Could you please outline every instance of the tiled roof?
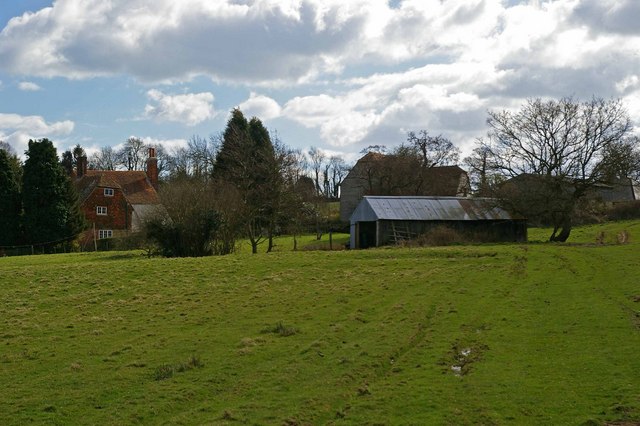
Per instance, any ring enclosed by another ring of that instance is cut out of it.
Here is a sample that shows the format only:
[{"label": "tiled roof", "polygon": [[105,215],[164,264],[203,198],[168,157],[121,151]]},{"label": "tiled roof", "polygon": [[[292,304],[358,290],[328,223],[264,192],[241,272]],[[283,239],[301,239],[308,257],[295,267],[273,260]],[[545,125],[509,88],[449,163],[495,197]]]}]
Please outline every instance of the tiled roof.
[{"label": "tiled roof", "polygon": [[456,196],[459,190],[461,177],[467,174],[466,172],[455,164],[454,166],[440,166],[428,168],[423,171],[424,174],[426,187],[424,192],[434,196]]},{"label": "tiled roof", "polygon": [[[415,170],[416,175],[422,172],[423,180],[423,186],[419,192],[424,195],[435,196],[457,196],[460,191],[461,179],[466,176],[466,172],[456,164],[451,166],[436,166],[424,169],[420,168]],[[346,179],[364,179],[368,178],[366,173],[384,160],[393,156],[373,152],[369,152],[358,160],[356,164],[349,173]]]},{"label": "tiled roof", "polygon": [[131,204],[159,204],[160,201],[157,193],[149,181],[144,171],[116,171],[88,170],[85,175],[75,181],[81,201],[83,201],[90,195],[94,188],[109,188],[120,189]]}]

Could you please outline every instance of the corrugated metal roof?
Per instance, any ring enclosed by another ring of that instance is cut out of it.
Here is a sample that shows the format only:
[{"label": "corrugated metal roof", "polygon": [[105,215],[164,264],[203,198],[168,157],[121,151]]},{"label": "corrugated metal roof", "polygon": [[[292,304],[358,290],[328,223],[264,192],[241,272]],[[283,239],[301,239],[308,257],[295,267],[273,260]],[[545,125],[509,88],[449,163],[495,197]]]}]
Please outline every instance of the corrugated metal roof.
[{"label": "corrugated metal roof", "polygon": [[509,220],[513,217],[504,210],[496,206],[490,199],[455,197],[432,197],[380,196],[365,196],[351,216],[351,223],[380,220],[411,220],[418,221],[441,220],[461,221],[482,220]]}]

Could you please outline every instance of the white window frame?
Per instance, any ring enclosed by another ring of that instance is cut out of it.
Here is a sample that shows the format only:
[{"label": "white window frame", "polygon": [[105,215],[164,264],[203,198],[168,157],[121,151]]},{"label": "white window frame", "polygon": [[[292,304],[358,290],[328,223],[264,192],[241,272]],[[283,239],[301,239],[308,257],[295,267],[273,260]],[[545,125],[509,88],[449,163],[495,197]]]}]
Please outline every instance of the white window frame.
[{"label": "white window frame", "polygon": [[105,206],[96,206],[96,214],[99,215],[105,216],[108,214],[107,211],[107,207]]},{"label": "white window frame", "polygon": [[111,197],[114,196],[114,189],[112,188],[104,188],[103,194],[105,195],[103,196],[107,196]]},{"label": "white window frame", "polygon": [[113,231],[111,230],[104,230],[102,229],[98,231],[98,239],[105,239],[112,238],[113,236]]}]

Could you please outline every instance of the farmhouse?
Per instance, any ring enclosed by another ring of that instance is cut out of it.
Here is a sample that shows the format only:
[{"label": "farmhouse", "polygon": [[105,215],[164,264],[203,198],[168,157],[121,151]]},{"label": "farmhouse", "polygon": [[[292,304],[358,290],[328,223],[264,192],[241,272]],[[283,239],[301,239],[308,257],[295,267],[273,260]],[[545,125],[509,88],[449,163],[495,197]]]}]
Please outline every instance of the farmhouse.
[{"label": "farmhouse", "polygon": [[353,212],[364,195],[406,196],[452,196],[465,197],[469,195],[471,191],[468,174],[458,166],[447,166],[424,168],[410,164],[402,163],[402,159],[393,156],[370,152],[358,160],[341,184],[340,209],[340,219],[344,222],[348,222]]},{"label": "farmhouse", "polygon": [[417,237],[443,225],[464,234],[470,234],[489,242],[526,241],[527,237],[526,220],[512,217],[509,213],[493,204],[490,199],[458,197],[399,196],[364,196],[350,218],[350,248],[365,248],[386,245]]},{"label": "farmhouse", "polygon": [[145,216],[152,212],[161,204],[157,193],[158,177],[157,161],[154,148],[149,148],[149,156],[147,163],[146,171],[122,171],[88,170],[86,157],[79,158],[77,176],[74,183],[78,192],[83,212],[91,228],[84,239],[102,239],[120,236],[140,230]]}]

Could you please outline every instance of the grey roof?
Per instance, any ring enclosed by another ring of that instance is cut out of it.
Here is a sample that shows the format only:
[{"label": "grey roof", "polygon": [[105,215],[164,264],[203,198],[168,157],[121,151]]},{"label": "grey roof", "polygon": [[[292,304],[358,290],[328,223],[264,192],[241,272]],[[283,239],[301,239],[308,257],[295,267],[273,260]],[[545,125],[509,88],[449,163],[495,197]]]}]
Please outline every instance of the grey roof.
[{"label": "grey roof", "polygon": [[404,220],[421,221],[438,220],[461,221],[484,220],[509,220],[514,219],[508,212],[496,206],[492,199],[480,198],[452,197],[393,196],[365,196],[352,215],[350,221],[354,223],[364,221],[387,220]]}]

